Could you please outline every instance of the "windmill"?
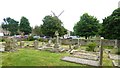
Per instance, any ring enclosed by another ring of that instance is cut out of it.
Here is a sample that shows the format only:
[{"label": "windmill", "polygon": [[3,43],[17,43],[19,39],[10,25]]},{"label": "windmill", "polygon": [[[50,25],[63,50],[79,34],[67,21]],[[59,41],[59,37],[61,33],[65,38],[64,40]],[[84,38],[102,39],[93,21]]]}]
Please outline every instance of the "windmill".
[{"label": "windmill", "polygon": [[64,9],[57,17],[56,15],[53,11],[51,11],[54,16],[54,17],[58,18],[60,16],[61,16],[64,11]]},{"label": "windmill", "polygon": [[[52,11],[51,11],[54,17],[56,17],[58,20],[60,15],[61,16],[64,11],[64,9],[58,16]],[[63,24],[62,23],[62,25],[63,25]]]}]

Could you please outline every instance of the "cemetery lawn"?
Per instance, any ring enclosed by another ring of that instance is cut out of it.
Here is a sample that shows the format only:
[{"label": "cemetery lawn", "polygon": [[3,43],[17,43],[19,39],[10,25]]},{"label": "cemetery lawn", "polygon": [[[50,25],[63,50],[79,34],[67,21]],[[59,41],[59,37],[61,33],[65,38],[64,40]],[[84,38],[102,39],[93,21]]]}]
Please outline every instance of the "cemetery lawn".
[{"label": "cemetery lawn", "polygon": [[[71,54],[67,53],[52,53],[48,51],[41,51],[30,48],[25,48],[21,49],[17,50],[19,51],[13,52],[8,52],[2,53],[2,57],[3,63],[2,61],[2,66],[83,66],[83,67],[84,68],[84,66],[85,66],[88,68],[93,68],[87,65],[85,65],[80,64],[72,63],[64,61],[61,60],[61,58],[65,56],[69,56]],[[108,56],[104,51],[103,56],[103,66],[108,66],[112,67],[112,62],[108,57]],[[84,49],[85,49],[85,47],[81,47]]]},{"label": "cemetery lawn", "polygon": [[2,53],[2,58],[3,56],[2,60],[3,59],[2,65],[5,66],[85,66],[87,65],[82,65],[73,63],[67,62],[60,60],[62,57],[69,55],[68,53],[53,53],[46,51],[41,51],[30,48],[29,49],[27,48],[25,49],[19,49],[19,51],[15,52],[10,52]]}]

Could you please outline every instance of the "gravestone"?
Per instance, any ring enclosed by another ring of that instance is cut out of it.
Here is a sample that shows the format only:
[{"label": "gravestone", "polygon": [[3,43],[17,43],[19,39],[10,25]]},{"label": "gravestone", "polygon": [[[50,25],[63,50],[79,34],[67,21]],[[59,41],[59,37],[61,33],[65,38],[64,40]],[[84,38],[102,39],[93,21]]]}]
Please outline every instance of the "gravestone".
[{"label": "gravestone", "polygon": [[77,51],[73,53],[72,56],[80,58],[92,60],[96,60],[97,62],[98,58],[98,53],[94,53],[81,51]]},{"label": "gravestone", "polygon": [[51,52],[61,52],[65,51],[65,49],[60,47],[59,40],[59,34],[57,30],[55,33],[55,34],[57,37],[56,38],[56,42],[53,49],[52,48]]},{"label": "gravestone", "polygon": [[44,45],[39,47],[39,45],[37,49],[42,50],[51,51],[53,48],[50,43],[52,42],[48,42],[47,44],[44,42],[42,42],[42,45]]},{"label": "gravestone", "polygon": [[7,38],[5,44],[4,43],[5,47],[5,51],[16,51],[17,49],[17,44],[13,38]]},{"label": "gravestone", "polygon": [[17,40],[13,38],[11,38],[12,42],[11,41],[12,51],[16,51],[17,49],[18,43],[17,45]]},{"label": "gravestone", "polygon": [[50,47],[51,47],[52,40],[51,39],[47,42],[49,43],[45,46]]},{"label": "gravestone", "polygon": [[39,48],[39,43],[36,39],[34,42],[34,46],[36,50],[37,49]]},{"label": "gravestone", "polygon": [[0,42],[0,52],[4,52],[5,50],[5,45],[4,47],[3,43]]},{"label": "gravestone", "polygon": [[62,60],[72,62],[79,64],[84,64],[92,66],[99,66],[99,62],[97,61],[90,60],[78,58],[74,57],[66,56],[61,59]]},{"label": "gravestone", "polygon": [[23,48],[24,46],[24,41],[20,41],[20,47]]},{"label": "gravestone", "polygon": [[118,40],[115,40],[115,43],[114,48],[117,49],[118,45]]},{"label": "gravestone", "polygon": [[55,33],[56,37],[57,35],[56,40],[56,45],[55,43],[54,48],[59,48],[60,47],[59,42],[59,34],[57,30]]},{"label": "gravestone", "polygon": [[72,45],[70,43],[69,48],[70,51],[72,49]]},{"label": "gravestone", "polygon": [[75,52],[77,48],[78,49],[80,46],[79,40],[78,38],[78,42],[73,45],[73,48],[72,45],[72,39],[70,39],[69,49],[71,50],[69,50],[70,54],[73,54],[74,50]]},{"label": "gravestone", "polygon": [[72,39],[69,39],[69,48],[68,52],[70,52],[72,54],[71,50],[72,51],[73,50],[72,45]]}]

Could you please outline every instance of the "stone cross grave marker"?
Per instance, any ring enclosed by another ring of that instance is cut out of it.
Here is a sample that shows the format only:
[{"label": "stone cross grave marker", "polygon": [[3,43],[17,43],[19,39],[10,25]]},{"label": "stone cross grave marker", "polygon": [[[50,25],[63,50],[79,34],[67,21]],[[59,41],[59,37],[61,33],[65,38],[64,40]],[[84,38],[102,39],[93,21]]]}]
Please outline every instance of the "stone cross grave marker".
[{"label": "stone cross grave marker", "polygon": [[56,45],[55,43],[54,48],[59,48],[59,34],[57,30],[55,33],[56,37],[57,36],[56,40],[57,38],[56,43]]}]

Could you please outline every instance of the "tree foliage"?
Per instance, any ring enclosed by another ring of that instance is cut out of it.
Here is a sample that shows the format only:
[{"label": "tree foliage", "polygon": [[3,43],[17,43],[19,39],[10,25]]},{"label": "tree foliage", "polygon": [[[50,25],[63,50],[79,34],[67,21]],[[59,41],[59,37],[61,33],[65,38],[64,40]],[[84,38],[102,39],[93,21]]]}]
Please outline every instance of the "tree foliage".
[{"label": "tree foliage", "polygon": [[10,35],[14,35],[18,34],[18,26],[19,22],[15,20],[10,18],[10,17],[2,19],[5,21],[2,23],[2,28],[7,31],[10,31]]},{"label": "tree foliage", "polygon": [[114,10],[110,16],[109,16],[104,19],[103,20],[103,25],[102,23],[103,29],[102,30],[104,38],[109,39],[120,39],[120,8],[118,8]]},{"label": "tree foliage", "polygon": [[72,31],[70,31],[70,35],[73,36],[75,36],[75,33]]},{"label": "tree foliage", "polygon": [[43,20],[43,24],[41,25],[41,29],[42,33],[46,36],[54,37],[55,36],[55,32],[58,31],[60,37],[61,36],[62,36],[67,33],[67,30],[61,25],[63,25],[61,21],[62,20],[60,20],[56,17],[49,16],[45,16]]},{"label": "tree foliage", "polygon": [[33,34],[36,35],[42,36],[40,35],[42,35],[41,26],[35,26],[33,30]]},{"label": "tree foliage", "polygon": [[74,28],[73,28],[76,35],[80,36],[84,37],[83,36],[87,39],[88,37],[93,36],[97,34],[98,34],[99,24],[99,20],[98,22],[97,18],[94,17],[89,15],[86,13],[85,13],[80,17],[80,21],[78,22],[76,22],[78,23],[74,25]]},{"label": "tree foliage", "polygon": [[27,18],[25,17],[21,17],[19,29],[21,33],[22,31],[24,34],[28,34],[32,32],[32,27],[31,29],[30,24]]}]

